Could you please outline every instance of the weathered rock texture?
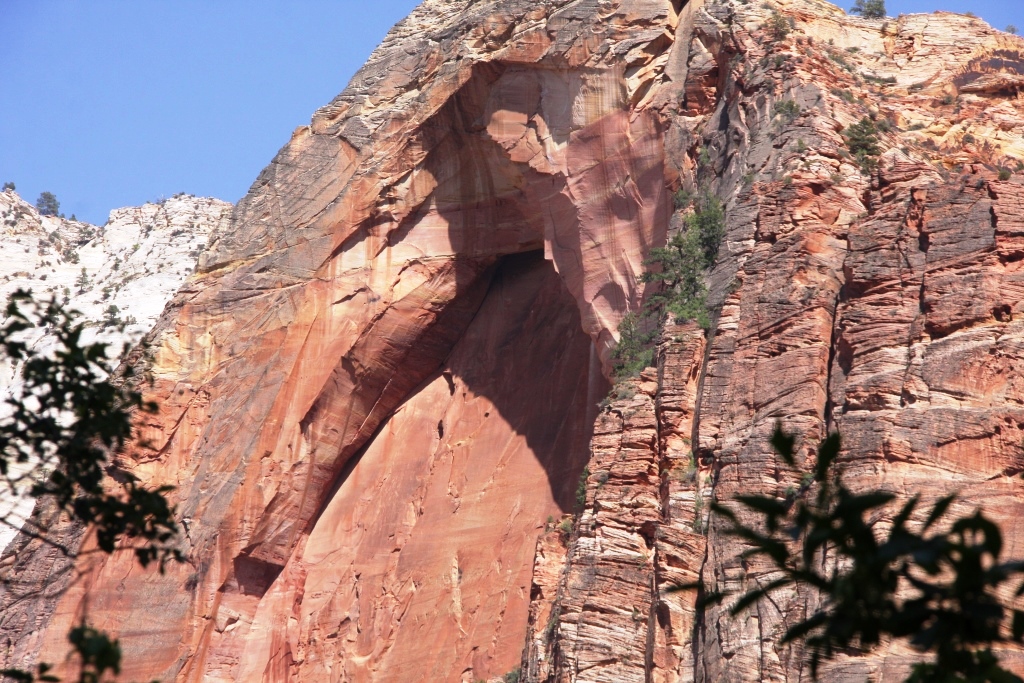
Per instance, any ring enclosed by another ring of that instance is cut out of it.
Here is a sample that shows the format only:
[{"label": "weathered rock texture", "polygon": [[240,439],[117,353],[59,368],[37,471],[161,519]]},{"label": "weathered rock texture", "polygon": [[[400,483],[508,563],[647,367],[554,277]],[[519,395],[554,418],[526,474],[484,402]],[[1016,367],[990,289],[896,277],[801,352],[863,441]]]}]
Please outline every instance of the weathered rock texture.
[{"label": "weathered rock texture", "polygon": [[[709,500],[790,487],[766,441],[777,419],[804,436],[807,450],[830,429],[844,435],[843,465],[851,483],[931,496],[960,488],[964,510],[981,503],[1005,524],[1011,553],[1024,556],[1020,522],[1024,421],[1024,185],[1012,172],[1023,155],[1022,42],[966,17],[944,14],[875,21],[852,18],[820,0],[778,1],[793,29],[783,38],[764,29],[771,10],[740,0],[428,0],[390,34],[346,91],[296,134],[256,182],[151,335],[160,415],[142,428],[153,448],[138,448],[123,465],[150,484],[174,484],[190,563],[160,575],[138,569],[126,553],[69,563],[24,538],[3,559],[11,584],[0,598],[5,664],[62,657],[66,628],[84,616],[123,639],[127,678],[196,681],[493,680],[519,667],[530,681],[806,681],[799,652],[775,644],[784,627],[813,607],[814,596],[794,591],[731,619],[724,609],[696,610],[696,595],[662,589],[701,578],[711,588],[741,590],[768,577],[708,515]],[[727,204],[727,236],[709,279],[713,329],[670,324],[659,345],[658,366],[617,388],[602,408],[617,324],[643,298],[636,282],[646,253],[683,222],[668,197],[678,187],[709,189]],[[890,121],[877,173],[862,175],[839,131],[866,115]],[[906,669],[909,654],[895,649],[832,664],[828,680],[888,680]],[[85,549],[89,535],[57,525],[54,532]],[[582,471],[581,514],[568,524]]]},{"label": "weathered rock texture", "polygon": [[[103,226],[41,214],[11,189],[0,193],[0,296],[5,300],[15,289],[31,289],[37,297],[67,300],[67,305],[79,311],[101,338],[116,345],[150,331],[166,304],[193,271],[211,233],[225,227],[232,206],[228,202],[182,194],[153,203],[113,210]],[[123,332],[103,323],[111,305],[117,308],[116,318],[128,324]],[[9,373],[0,375],[0,389],[9,385]]]},{"label": "weathered rock texture", "polygon": [[[4,303],[15,290],[30,290],[38,300],[56,299],[79,313],[87,325],[82,342],[104,341],[112,355],[120,354],[124,346],[133,344],[152,328],[164,307],[194,270],[199,255],[212,232],[225,226],[231,207],[227,202],[181,194],[159,202],[113,210],[103,227],[41,214],[12,190],[0,192],[0,301]],[[31,511],[31,499],[9,495],[9,491],[0,486],[0,514],[11,525],[0,525],[0,549],[4,548],[17,532],[17,523]],[[0,399],[17,390],[18,368],[0,362]],[[53,337],[46,330],[36,330],[29,340],[34,351],[45,352],[53,345]]]}]

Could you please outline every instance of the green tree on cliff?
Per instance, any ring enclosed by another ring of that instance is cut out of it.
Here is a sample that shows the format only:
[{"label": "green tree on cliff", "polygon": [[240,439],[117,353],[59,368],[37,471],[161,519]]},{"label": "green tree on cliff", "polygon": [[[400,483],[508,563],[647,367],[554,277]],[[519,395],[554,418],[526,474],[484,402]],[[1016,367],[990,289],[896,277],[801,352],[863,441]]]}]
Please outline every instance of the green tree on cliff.
[{"label": "green tree on cliff", "polygon": [[76,279],[75,284],[79,294],[84,293],[86,289],[90,286],[90,281],[85,267],[82,267],[80,273]]},{"label": "green tree on cliff", "polygon": [[[717,503],[712,507],[718,518],[727,524],[726,532],[748,545],[744,558],[763,556],[773,566],[772,580],[742,595],[730,608],[734,615],[780,590],[799,586],[819,593],[822,606],[786,630],[782,643],[804,642],[813,678],[817,679],[821,663],[842,653],[865,652],[892,640],[903,640],[922,655],[923,661],[914,665],[906,683],[1023,683],[1020,677],[1001,667],[992,645],[1024,641],[1024,610],[1022,606],[1024,562],[1002,560],[1003,540],[998,526],[980,510],[952,520],[947,515],[957,496],[941,497],[928,511],[919,510],[921,501],[917,495],[896,508],[896,494],[875,490],[857,493],[846,486],[833,466],[840,452],[839,434],[831,435],[820,444],[812,472],[783,496],[741,495],[734,500],[758,521],[746,525],[730,506]],[[800,470],[794,438],[777,429],[771,443],[795,480]],[[704,603],[721,602],[725,594],[710,594]],[[886,530],[876,523],[883,519],[892,519]],[[1011,607],[1004,605],[1003,595],[1013,595]]]},{"label": "green tree on cliff", "polygon": [[854,14],[858,14],[865,18],[877,19],[886,17],[887,14],[884,0],[856,0],[854,6],[849,11]]},{"label": "green tree on cliff", "polygon": [[44,191],[39,196],[36,202],[36,207],[40,214],[46,216],[57,216],[59,212],[59,203],[55,195],[49,191]]},{"label": "green tree on cliff", "polygon": [[[47,500],[71,519],[92,527],[100,551],[113,554],[124,539],[143,567],[155,562],[161,571],[168,560],[184,560],[173,544],[177,529],[173,510],[165,497],[172,487],[146,489],[129,472],[117,471],[110,458],[123,449],[134,436],[132,417],[136,411],[153,412],[157,407],[127,385],[128,371],[117,380],[104,343],[83,343],[84,324],[54,299],[47,303],[36,302],[29,292],[18,291],[10,298],[0,330],[0,357],[19,370],[18,382],[5,401],[4,417],[0,421],[0,489],[6,499],[25,497]],[[68,634],[74,651],[81,659],[80,682],[100,681],[106,671],[119,672],[120,652],[117,642],[82,622]],[[0,521],[72,558],[76,552],[50,537],[34,518],[20,519],[7,515]],[[44,663],[36,673],[7,669],[0,674],[19,681],[56,681]],[[52,351],[34,351],[27,340],[38,327],[47,330],[55,342]]]},{"label": "green tree on cliff", "polygon": [[873,172],[878,166],[878,157],[882,151],[879,146],[878,129],[877,124],[866,116],[858,122],[849,126],[843,131],[843,135],[851,152],[860,166],[863,173],[867,175]]}]

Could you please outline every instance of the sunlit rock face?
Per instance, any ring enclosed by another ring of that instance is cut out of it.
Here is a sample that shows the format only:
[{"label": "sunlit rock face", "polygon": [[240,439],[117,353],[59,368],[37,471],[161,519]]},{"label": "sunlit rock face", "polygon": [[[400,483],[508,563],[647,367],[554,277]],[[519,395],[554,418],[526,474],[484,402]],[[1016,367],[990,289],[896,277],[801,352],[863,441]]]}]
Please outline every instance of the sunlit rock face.
[{"label": "sunlit rock face", "polygon": [[[767,571],[708,514],[710,501],[743,492],[784,492],[789,485],[766,441],[778,419],[804,437],[803,453],[832,428],[844,434],[843,466],[851,483],[931,496],[960,488],[962,511],[981,504],[1005,525],[1011,553],[1024,556],[1019,524],[1023,389],[1024,185],[1014,173],[1022,150],[1019,40],[954,14],[863,21],[817,0],[778,2],[792,28],[785,37],[765,31],[770,9],[738,0],[427,1],[393,31],[341,96],[315,114],[259,177],[149,336],[160,414],[141,426],[146,442],[119,463],[151,485],[174,484],[189,562],[159,574],[136,567],[128,553],[69,561],[23,537],[6,552],[3,572],[15,580],[1,597],[5,663],[63,659],[65,631],[82,617],[122,638],[128,679],[239,681],[494,680],[518,668],[528,681],[706,681],[807,680],[798,652],[775,644],[786,627],[815,605],[813,596],[795,591],[734,618],[718,608],[699,610],[693,593],[663,593],[665,587],[702,578],[711,589],[741,590],[764,580]],[[727,234],[709,281],[712,328],[670,323],[660,341],[657,366],[606,394],[617,324],[643,300],[638,280],[646,254],[684,221],[669,197],[679,187],[709,189],[726,202]],[[832,664],[828,680],[888,679],[905,672],[911,653],[895,649]],[[878,171],[863,174],[840,132],[866,115],[884,122]],[[87,550],[90,536],[55,522],[57,535]],[[579,498],[576,524],[560,524]]]}]

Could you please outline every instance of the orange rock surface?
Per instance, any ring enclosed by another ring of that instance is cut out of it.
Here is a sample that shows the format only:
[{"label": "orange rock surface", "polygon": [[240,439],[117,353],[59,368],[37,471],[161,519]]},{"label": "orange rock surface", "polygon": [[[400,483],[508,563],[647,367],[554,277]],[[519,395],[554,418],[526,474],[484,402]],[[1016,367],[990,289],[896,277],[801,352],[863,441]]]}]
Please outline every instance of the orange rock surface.
[{"label": "orange rock surface", "polygon": [[[820,0],[779,0],[772,6],[793,22],[786,37],[768,32],[769,8],[740,0],[428,0],[395,28],[342,95],[314,115],[260,176],[152,333],[158,416],[141,427],[148,443],[117,463],[153,485],[173,483],[189,561],[162,574],[138,568],[128,553],[70,559],[26,537],[15,540],[0,562],[7,584],[0,596],[3,665],[62,660],[67,629],[81,618],[122,638],[126,678],[195,681],[493,681],[518,668],[529,681],[806,681],[800,654],[775,642],[815,599],[797,590],[731,618],[724,608],[698,609],[693,593],[663,593],[672,584],[702,579],[713,589],[755,586],[767,573],[708,513],[709,503],[742,492],[783,492],[788,485],[766,440],[778,419],[811,444],[832,428],[844,435],[843,466],[851,483],[931,496],[959,488],[962,511],[980,504],[1003,523],[1012,555],[1024,556],[1020,445],[1024,432],[1024,189],[1021,179],[1024,41],[952,13],[865,21]],[[712,329],[670,324],[660,338],[656,367],[617,387],[603,407],[618,324],[644,297],[637,280],[646,254],[684,221],[669,197],[678,188],[711,190],[726,204],[726,237],[708,279]],[[833,662],[828,681],[901,676],[913,657],[898,648]],[[840,132],[866,115],[884,122],[878,171],[863,174]],[[75,547],[90,548],[89,534],[52,519],[53,532]],[[1008,651],[1003,660],[1024,671],[1024,657]],[[582,472],[581,511],[571,522]]]}]

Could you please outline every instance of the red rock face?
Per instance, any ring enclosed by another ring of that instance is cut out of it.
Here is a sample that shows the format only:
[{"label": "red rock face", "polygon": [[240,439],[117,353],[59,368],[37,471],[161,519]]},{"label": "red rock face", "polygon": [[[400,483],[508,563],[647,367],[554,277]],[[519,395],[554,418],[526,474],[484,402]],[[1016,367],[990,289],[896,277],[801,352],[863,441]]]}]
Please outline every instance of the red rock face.
[{"label": "red rock face", "polygon": [[[381,427],[370,444],[347,469],[314,526],[261,599],[254,618],[227,626],[212,638],[206,676],[234,680],[284,679],[322,680],[332,674],[353,681],[383,676],[404,679],[458,680],[464,670],[510,670],[518,666],[529,601],[534,549],[546,518],[571,507],[576,481],[584,464],[597,399],[605,389],[589,337],[583,333],[574,302],[540,251],[505,259],[492,278],[483,304],[439,372],[422,384]],[[538,384],[537,367],[550,367]]]},{"label": "red rock face", "polygon": [[[505,673],[518,665],[527,624],[535,545],[547,518],[571,509],[599,402],[606,393],[609,352],[619,320],[638,301],[637,280],[646,250],[663,239],[669,213],[662,140],[655,117],[631,110],[630,93],[655,75],[626,78],[622,58],[594,51],[592,13],[537,7],[530,1],[482,23],[478,39],[461,31],[469,17],[428,5],[404,28],[399,26],[347,93],[298,132],[239,205],[230,228],[217,237],[153,337],[160,417],[142,428],[152,446],[124,464],[149,483],[174,483],[190,562],[161,576],[138,570],[127,553],[78,563],[85,576],[55,600],[34,600],[29,614],[14,606],[20,593],[52,577],[32,547],[19,547],[5,626],[14,635],[9,660],[63,651],[63,631],[87,609],[91,620],[122,637],[129,678],[222,680],[404,677],[428,670],[440,681]],[[625,15],[613,23],[642,50],[672,19],[663,7],[642,24]],[[422,30],[436,37],[435,47],[423,50]],[[529,30],[509,35],[513,18]],[[89,545],[68,529],[64,539]],[[547,28],[567,21],[562,34]]]},{"label": "red rock face", "polygon": [[[1024,555],[1018,530],[1024,413],[1024,183],[996,171],[1024,157],[1022,101],[1011,96],[1021,42],[954,14],[876,22],[851,18],[817,0],[785,2],[794,29],[783,39],[764,30],[770,12],[755,3],[645,0],[428,2],[395,29],[343,95],[317,113],[265,170],[152,335],[159,417],[141,427],[149,443],[119,463],[150,484],[174,484],[190,563],[159,574],[139,569],[127,553],[70,560],[24,537],[4,555],[2,572],[13,581],[0,596],[5,665],[63,658],[65,634],[83,615],[123,640],[127,679],[238,681],[493,680],[519,667],[527,681],[708,681],[807,680],[799,652],[775,645],[783,630],[816,604],[798,590],[733,618],[723,609],[698,610],[693,592],[665,593],[664,588],[701,579],[712,589],[744,590],[767,574],[708,513],[710,500],[789,487],[766,440],[778,420],[803,436],[805,452],[832,428],[844,435],[842,464],[851,483],[931,496],[960,488],[963,511],[981,504],[1004,524],[1012,554]],[[670,210],[670,189],[706,187],[726,203],[727,235],[708,281],[713,328],[669,324],[660,340],[657,366],[618,386],[602,408],[618,322],[643,298],[636,280],[647,252],[681,226],[685,210]],[[838,131],[867,115],[886,121],[878,172],[862,175]],[[898,677],[912,657],[897,649],[834,662],[828,680]],[[88,535],[53,522],[55,534],[75,547],[91,548]]]}]

